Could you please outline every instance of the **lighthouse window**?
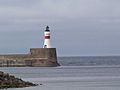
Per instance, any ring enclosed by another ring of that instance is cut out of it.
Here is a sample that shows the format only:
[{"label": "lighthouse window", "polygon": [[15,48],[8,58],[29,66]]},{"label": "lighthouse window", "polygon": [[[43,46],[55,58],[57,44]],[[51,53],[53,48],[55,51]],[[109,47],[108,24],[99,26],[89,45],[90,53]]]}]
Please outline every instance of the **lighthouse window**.
[{"label": "lighthouse window", "polygon": [[47,45],[44,45],[44,48],[47,48]]}]

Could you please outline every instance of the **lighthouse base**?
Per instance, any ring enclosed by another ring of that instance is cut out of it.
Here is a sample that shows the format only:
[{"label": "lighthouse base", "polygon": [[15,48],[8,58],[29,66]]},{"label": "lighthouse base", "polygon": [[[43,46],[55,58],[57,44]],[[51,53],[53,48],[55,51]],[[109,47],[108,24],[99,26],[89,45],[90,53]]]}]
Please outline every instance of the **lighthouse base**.
[{"label": "lighthouse base", "polygon": [[56,48],[32,48],[31,47],[30,52],[29,54],[18,54],[4,55],[0,55],[0,66],[3,67],[22,67],[26,66],[35,67],[54,67],[59,66],[59,62],[58,64],[57,59]]}]

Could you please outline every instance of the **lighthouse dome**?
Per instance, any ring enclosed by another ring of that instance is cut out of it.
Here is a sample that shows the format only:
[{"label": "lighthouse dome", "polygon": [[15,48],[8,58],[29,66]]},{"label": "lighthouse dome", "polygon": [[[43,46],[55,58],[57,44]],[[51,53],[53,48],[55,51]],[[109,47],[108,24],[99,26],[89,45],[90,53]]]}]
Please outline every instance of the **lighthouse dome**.
[{"label": "lighthouse dome", "polygon": [[51,31],[49,29],[49,26],[47,26],[45,31],[47,32]]}]

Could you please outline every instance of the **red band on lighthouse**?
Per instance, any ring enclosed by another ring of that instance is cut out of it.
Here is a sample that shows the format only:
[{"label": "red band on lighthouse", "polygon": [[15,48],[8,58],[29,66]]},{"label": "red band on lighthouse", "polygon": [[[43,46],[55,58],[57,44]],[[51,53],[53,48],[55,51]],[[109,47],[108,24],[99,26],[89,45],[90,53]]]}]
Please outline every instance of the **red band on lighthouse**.
[{"label": "red band on lighthouse", "polygon": [[45,36],[45,39],[50,39],[50,36]]}]

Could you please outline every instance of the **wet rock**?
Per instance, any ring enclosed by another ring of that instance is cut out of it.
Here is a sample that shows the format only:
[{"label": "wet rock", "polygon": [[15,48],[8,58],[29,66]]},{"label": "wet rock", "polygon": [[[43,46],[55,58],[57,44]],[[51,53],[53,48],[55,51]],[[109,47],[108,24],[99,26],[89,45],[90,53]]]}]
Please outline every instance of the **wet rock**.
[{"label": "wet rock", "polygon": [[44,84],[39,84],[42,85]]},{"label": "wet rock", "polygon": [[24,87],[37,86],[37,84],[33,84],[33,83],[26,81],[21,80],[23,79],[18,78],[14,77],[16,76],[10,75],[7,73],[5,73],[0,71],[0,89],[7,88],[17,88]]}]

